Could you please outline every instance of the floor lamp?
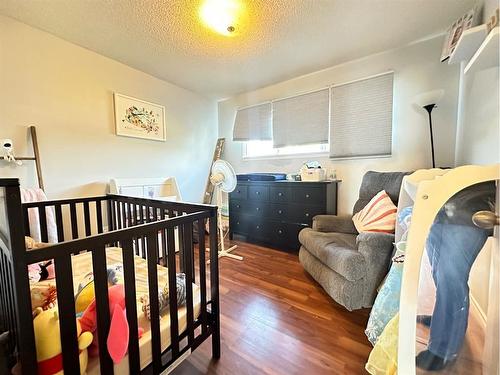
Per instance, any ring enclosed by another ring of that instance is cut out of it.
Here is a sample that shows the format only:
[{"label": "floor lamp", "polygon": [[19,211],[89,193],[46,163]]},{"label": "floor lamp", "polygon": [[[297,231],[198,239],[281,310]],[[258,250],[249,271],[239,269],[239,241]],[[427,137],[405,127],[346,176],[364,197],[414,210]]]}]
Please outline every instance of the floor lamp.
[{"label": "floor lamp", "polygon": [[416,105],[426,110],[428,114],[430,133],[431,150],[432,160],[432,168],[435,168],[434,142],[433,138],[432,117],[432,110],[437,106],[436,104],[440,101],[444,94],[444,90],[440,89],[439,90],[435,90],[428,92],[423,93],[415,97],[414,101]]}]

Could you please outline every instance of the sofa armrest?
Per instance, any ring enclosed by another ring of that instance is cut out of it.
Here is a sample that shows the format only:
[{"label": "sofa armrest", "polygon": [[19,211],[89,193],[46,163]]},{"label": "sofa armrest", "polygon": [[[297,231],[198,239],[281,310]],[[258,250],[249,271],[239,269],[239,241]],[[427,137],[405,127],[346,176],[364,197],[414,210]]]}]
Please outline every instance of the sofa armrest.
[{"label": "sofa armrest", "polygon": [[339,216],[335,215],[318,215],[313,218],[312,228],[317,231],[322,232],[333,232],[351,234],[356,234],[358,233],[356,229],[352,220],[352,216],[348,215]]},{"label": "sofa armrest", "polygon": [[395,238],[394,234],[375,232],[363,232],[358,235],[356,241],[358,250],[364,257],[366,262],[365,299],[365,305],[368,306],[372,304],[375,298],[377,289],[387,273],[388,272],[393,251]]}]

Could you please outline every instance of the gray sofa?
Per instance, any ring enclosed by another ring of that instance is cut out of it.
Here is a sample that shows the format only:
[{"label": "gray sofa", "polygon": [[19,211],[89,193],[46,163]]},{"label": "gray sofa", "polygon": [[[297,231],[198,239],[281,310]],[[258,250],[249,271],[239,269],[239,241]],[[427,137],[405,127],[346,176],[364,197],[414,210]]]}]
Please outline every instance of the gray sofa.
[{"label": "gray sofa", "polygon": [[[358,233],[352,221],[352,215],[341,216],[325,215],[319,215],[313,218],[312,228],[305,228],[299,234],[299,239],[301,246],[299,253],[299,260],[305,269],[325,290],[334,300],[349,310],[353,310],[372,306],[376,294],[376,290],[386,274],[388,270],[393,249],[394,235],[385,233]],[[360,189],[359,198],[353,207],[353,213],[358,213],[380,190],[385,190],[393,202],[397,205],[402,179],[408,173],[402,172],[376,172],[370,171],[364,175]]]}]

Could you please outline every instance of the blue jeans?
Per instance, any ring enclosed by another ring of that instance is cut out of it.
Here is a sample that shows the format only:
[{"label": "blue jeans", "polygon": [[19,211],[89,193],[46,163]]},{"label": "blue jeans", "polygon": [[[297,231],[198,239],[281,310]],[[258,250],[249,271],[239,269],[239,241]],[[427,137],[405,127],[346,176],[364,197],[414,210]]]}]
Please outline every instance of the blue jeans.
[{"label": "blue jeans", "polygon": [[488,231],[470,225],[446,224],[436,221],[431,228],[427,242],[427,252],[432,268],[432,274],[436,288],[436,300],[431,322],[428,350],[432,353],[446,359],[452,359],[456,357],[463,343],[468,323],[469,307],[469,289],[468,282],[470,270],[476,258],[483,246],[488,236]]}]

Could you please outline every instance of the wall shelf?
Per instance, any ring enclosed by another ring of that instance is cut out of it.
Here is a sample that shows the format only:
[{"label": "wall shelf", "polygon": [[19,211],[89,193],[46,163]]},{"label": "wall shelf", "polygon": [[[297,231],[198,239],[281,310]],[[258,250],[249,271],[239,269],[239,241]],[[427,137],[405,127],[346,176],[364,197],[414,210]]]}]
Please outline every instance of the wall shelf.
[{"label": "wall shelf", "polygon": [[500,27],[495,27],[488,35],[482,43],[474,54],[464,70],[464,73],[467,74],[479,71],[493,67],[499,66],[499,41]]},{"label": "wall shelf", "polygon": [[454,64],[459,63],[462,61],[469,61],[485,39],[487,35],[486,24],[481,24],[483,25],[476,26],[464,31],[460,37],[455,48],[448,61],[448,64]]}]

